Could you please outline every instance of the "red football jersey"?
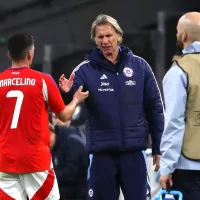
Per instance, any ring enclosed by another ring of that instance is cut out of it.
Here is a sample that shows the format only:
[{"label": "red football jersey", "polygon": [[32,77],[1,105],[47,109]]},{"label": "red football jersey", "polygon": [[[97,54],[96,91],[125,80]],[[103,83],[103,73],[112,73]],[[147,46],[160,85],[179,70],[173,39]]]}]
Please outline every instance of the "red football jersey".
[{"label": "red football jersey", "polygon": [[21,68],[10,68],[0,74],[0,172],[25,173],[44,171],[50,169],[51,162],[50,145],[50,136],[48,114],[48,105],[55,114],[65,109],[65,105],[61,96],[59,90],[51,76],[31,69],[28,67],[23,67]]}]

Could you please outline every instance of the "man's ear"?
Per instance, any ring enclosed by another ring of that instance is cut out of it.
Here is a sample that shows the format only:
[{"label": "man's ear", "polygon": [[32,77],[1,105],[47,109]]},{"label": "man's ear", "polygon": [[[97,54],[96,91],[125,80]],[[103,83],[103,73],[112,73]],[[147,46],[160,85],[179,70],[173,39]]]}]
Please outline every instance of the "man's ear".
[{"label": "man's ear", "polygon": [[120,43],[121,37],[118,33],[118,45]]},{"label": "man's ear", "polygon": [[188,40],[188,34],[184,31],[181,36],[182,37],[182,41],[185,42]]},{"label": "man's ear", "polygon": [[32,58],[32,50],[29,50],[27,54],[28,61],[29,60],[33,59]]},{"label": "man's ear", "polygon": [[7,52],[7,55],[9,59],[11,59],[10,52]]}]

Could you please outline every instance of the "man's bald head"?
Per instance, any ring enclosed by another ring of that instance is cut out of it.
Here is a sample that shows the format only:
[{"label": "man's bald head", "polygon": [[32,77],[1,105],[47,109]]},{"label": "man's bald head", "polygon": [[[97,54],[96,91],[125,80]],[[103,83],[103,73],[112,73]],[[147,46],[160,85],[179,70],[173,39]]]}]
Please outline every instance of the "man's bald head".
[{"label": "man's bald head", "polygon": [[179,19],[177,27],[177,42],[184,48],[191,44],[192,43],[196,41],[200,41],[200,13],[198,12],[190,12],[185,14]]}]

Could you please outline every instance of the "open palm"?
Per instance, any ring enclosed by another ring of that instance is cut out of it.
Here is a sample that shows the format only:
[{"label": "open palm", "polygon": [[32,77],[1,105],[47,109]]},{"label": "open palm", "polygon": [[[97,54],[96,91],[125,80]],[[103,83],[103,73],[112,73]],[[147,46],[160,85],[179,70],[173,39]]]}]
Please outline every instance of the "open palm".
[{"label": "open palm", "polygon": [[69,79],[66,79],[64,74],[62,74],[59,80],[59,86],[62,91],[67,92],[70,90],[73,84],[73,81],[75,77],[75,73],[73,71],[72,74],[71,74]]}]

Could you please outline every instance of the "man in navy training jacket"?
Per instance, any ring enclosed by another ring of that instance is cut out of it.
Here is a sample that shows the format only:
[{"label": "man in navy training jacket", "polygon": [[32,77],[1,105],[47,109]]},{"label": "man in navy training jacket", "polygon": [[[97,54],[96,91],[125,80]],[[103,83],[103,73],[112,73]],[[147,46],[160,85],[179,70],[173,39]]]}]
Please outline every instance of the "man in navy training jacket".
[{"label": "man in navy training jacket", "polygon": [[91,26],[91,37],[96,43],[98,47],[91,51],[83,62],[76,67],[68,80],[62,75],[59,82],[60,88],[65,92],[70,92],[72,95],[78,88],[81,85],[91,93],[86,102],[86,130],[87,142],[86,146],[89,153],[93,155],[90,164],[90,178],[88,194],[90,198],[97,200],[118,200],[119,196],[119,187],[121,187],[125,200],[146,200],[147,186],[147,173],[143,150],[146,150],[148,143],[148,137],[151,133],[152,143],[152,152],[154,159],[155,170],[159,170],[160,150],[160,142],[164,126],[164,118],[162,101],[157,83],[151,68],[145,60],[133,54],[128,47],[119,45],[122,43],[123,32],[118,23],[114,18],[103,14],[98,16]]}]

